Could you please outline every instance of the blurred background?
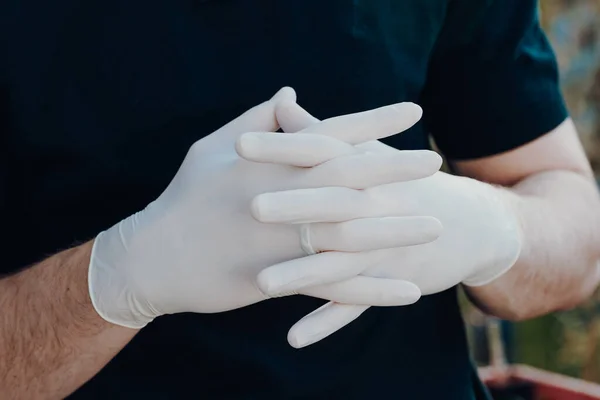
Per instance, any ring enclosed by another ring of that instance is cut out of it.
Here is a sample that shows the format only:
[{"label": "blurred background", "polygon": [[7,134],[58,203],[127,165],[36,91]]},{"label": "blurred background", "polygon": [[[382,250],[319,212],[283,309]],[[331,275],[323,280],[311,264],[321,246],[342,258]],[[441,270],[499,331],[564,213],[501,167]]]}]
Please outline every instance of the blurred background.
[{"label": "blurred background", "polygon": [[[540,0],[542,24],[556,53],[561,71],[562,88],[569,110],[576,124],[589,157],[600,183],[600,0]],[[526,364],[543,369],[595,382],[600,383],[600,289],[589,302],[572,311],[557,313],[533,320],[515,324],[501,323],[503,337],[508,361]],[[465,299],[464,304],[468,332],[475,359],[481,366],[490,363],[490,341],[485,333],[489,331],[489,320],[472,307]]]}]

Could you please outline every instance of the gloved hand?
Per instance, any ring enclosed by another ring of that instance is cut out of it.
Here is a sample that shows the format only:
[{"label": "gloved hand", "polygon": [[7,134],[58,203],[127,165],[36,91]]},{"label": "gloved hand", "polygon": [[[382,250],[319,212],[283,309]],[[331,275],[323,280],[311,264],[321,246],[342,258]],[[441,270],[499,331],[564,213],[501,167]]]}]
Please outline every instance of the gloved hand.
[{"label": "gloved hand", "polygon": [[[259,271],[270,265],[306,256],[301,245],[301,234],[296,226],[281,224],[261,224],[250,215],[251,200],[260,193],[308,187],[305,198],[314,208],[303,207],[304,216],[312,220],[320,218],[335,206],[338,199],[328,194],[328,186],[342,185],[359,189],[380,184],[428,176],[439,170],[440,158],[433,152],[400,153],[376,160],[342,157],[354,151],[352,146],[326,135],[286,135],[270,133],[278,129],[274,106],[283,99],[296,97],[292,90],[284,89],[272,99],[252,109],[192,146],[175,177],[163,193],[143,210],[127,218],[96,237],[89,266],[89,288],[92,302],[99,315],[111,323],[139,329],[160,315],[182,312],[215,313],[241,307],[270,298],[257,287],[256,278]],[[435,218],[418,216],[405,218],[370,218],[332,224],[314,224],[312,246],[319,250],[336,252],[365,251],[430,242],[438,236],[441,226]],[[371,129],[365,132],[358,125],[343,133],[358,140],[364,137],[383,137],[404,130],[420,118],[419,107],[409,104],[402,104],[366,113],[361,117]],[[374,305],[411,304],[419,298],[420,292],[414,284],[398,280],[371,278],[361,280],[362,293],[351,301],[365,301]],[[284,154],[291,164],[303,167],[254,163],[243,160],[235,153],[258,148],[277,150],[278,157]],[[315,272],[309,255],[304,272],[297,271],[300,278]],[[265,209],[278,213],[293,213],[274,204]],[[339,302],[337,293],[324,293],[323,298]],[[316,284],[338,280],[335,272]]]},{"label": "gloved hand", "polygon": [[[358,217],[434,216],[442,222],[443,232],[437,240],[426,244],[361,253],[359,257],[337,253],[319,253],[313,263],[314,273],[311,282],[321,280],[335,264],[346,264],[346,278],[356,280],[355,273],[364,278],[373,277],[405,280],[415,283],[425,295],[440,292],[461,283],[476,286],[487,284],[508,271],[516,261],[520,253],[522,238],[520,225],[511,208],[510,194],[496,187],[471,179],[438,172],[432,176],[413,181],[387,184],[360,191],[344,188],[345,197],[353,200],[327,216],[322,214],[320,221],[334,222],[351,220]],[[301,320],[290,330],[288,338],[293,347],[302,347],[320,340],[352,321],[368,308],[371,304],[343,301],[347,304],[330,303]],[[260,195],[255,201],[281,205],[277,212],[268,210],[255,215],[261,222],[301,224],[312,219],[304,210],[312,210],[318,201],[318,197],[306,198],[306,191],[301,189]],[[288,291],[299,291],[316,297],[341,290],[339,282],[309,288],[304,286],[305,281],[293,277],[300,260],[292,260],[263,270],[259,275],[260,287],[270,295]],[[317,120],[293,102],[285,101],[277,109],[278,120],[285,131],[311,132]],[[399,151],[376,141],[356,146],[358,152],[381,156],[391,156]],[[263,162],[285,163],[274,154],[270,155],[265,152],[262,156]],[[312,236],[319,238],[320,233]]]}]

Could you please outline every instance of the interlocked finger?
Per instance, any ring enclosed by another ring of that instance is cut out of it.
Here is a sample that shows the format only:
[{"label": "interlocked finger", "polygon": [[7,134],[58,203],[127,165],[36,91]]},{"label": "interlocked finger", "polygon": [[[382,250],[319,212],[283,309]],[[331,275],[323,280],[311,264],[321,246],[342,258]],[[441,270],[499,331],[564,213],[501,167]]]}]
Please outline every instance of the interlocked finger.
[{"label": "interlocked finger", "polygon": [[249,129],[261,131],[275,131],[280,127],[276,117],[276,107],[279,102],[291,103],[295,103],[296,97],[295,91],[289,87],[284,87],[279,90],[271,99],[260,104],[247,111],[215,132],[210,136],[222,141],[224,136],[230,137],[232,141],[224,141],[229,145],[245,132]]},{"label": "interlocked finger", "polygon": [[370,215],[377,211],[374,206],[366,191],[352,189],[344,187],[326,187],[322,188],[303,189],[266,193],[256,196],[251,203],[251,215],[260,222],[267,223],[291,223],[295,224],[317,222],[338,222],[350,220],[362,216],[374,217],[387,216],[382,213],[378,215]]},{"label": "interlocked finger", "polygon": [[295,348],[302,348],[317,342],[321,340],[347,325],[356,319],[370,307],[363,305],[357,305],[329,302],[306,316],[292,326],[288,333],[288,341],[291,346]]},{"label": "interlocked finger", "polygon": [[395,182],[424,178],[438,172],[443,160],[436,152],[425,150],[401,151],[396,150],[380,151],[386,145],[378,143],[379,152],[364,150],[328,136],[313,134],[286,134],[263,132],[250,132],[242,135],[236,143],[236,150],[240,157],[252,162],[271,163],[302,167],[314,167],[306,170],[306,184],[314,187],[331,186],[342,186],[359,189]]},{"label": "interlocked finger", "polygon": [[[374,153],[361,153],[333,159],[306,171],[308,181],[313,187],[332,186],[342,186],[355,189],[362,189],[397,182],[407,181],[424,178],[435,174],[442,164],[442,158],[436,153],[428,150],[400,151],[394,150],[394,152]],[[302,135],[290,135],[294,136],[304,136]]]},{"label": "interlocked finger", "polygon": [[265,132],[248,132],[239,137],[236,143],[236,150],[239,156],[249,161],[265,163],[271,163],[302,167],[313,167],[336,158],[359,153],[360,150],[349,144],[328,136],[315,134],[306,134],[300,135]]},{"label": "interlocked finger", "polygon": [[402,280],[370,277],[360,275],[345,281],[337,282],[321,286],[310,287],[300,290],[298,293],[309,296],[330,300],[339,303],[373,306],[401,306],[413,304],[420,298],[421,293],[418,287],[410,282]]},{"label": "interlocked finger", "polygon": [[400,217],[366,218],[337,223],[316,223],[303,225],[301,231],[301,241],[307,253],[312,254],[328,251],[359,252],[386,249],[402,246],[411,246],[430,242],[438,238],[442,231],[442,226],[439,220],[432,217],[424,216],[422,217]]},{"label": "interlocked finger", "polygon": [[351,144],[356,144],[388,137],[405,131],[419,121],[422,115],[422,110],[418,105],[408,102],[394,104],[367,111],[335,117],[319,121],[304,110],[293,100],[280,101],[275,110],[277,119],[281,127],[287,132],[320,134],[330,136]]},{"label": "interlocked finger", "polygon": [[283,262],[269,267],[261,271],[257,277],[257,285],[264,294],[270,297],[277,297],[285,293],[298,292],[304,288],[342,281],[356,276],[369,267],[378,263],[383,256],[379,256],[377,251],[372,252],[349,253],[337,252],[327,252]]},{"label": "interlocked finger", "polygon": [[313,116],[303,108],[297,104],[296,99],[292,97],[292,99],[281,101],[276,104],[275,112],[278,123],[283,131],[287,133],[296,133],[315,124],[320,122],[320,120]]}]

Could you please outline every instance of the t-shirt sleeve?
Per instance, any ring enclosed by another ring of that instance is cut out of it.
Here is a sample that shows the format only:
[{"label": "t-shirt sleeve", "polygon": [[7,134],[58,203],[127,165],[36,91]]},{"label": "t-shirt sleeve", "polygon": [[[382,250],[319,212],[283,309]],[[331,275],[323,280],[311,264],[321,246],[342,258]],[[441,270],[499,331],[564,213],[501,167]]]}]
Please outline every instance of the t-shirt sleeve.
[{"label": "t-shirt sleeve", "polygon": [[3,90],[1,80],[0,82],[0,221],[0,225],[3,229],[3,233],[0,246],[0,253],[3,254],[0,264],[0,278],[9,271],[7,265],[9,262],[10,254],[8,250],[11,246],[13,238],[11,234],[11,228],[9,222],[7,221],[10,216],[9,210],[6,203],[8,180],[8,151],[6,138],[8,105],[6,99],[6,94]]},{"label": "t-shirt sleeve", "polygon": [[10,246],[10,242],[12,239],[11,230],[7,220],[9,217],[9,211],[6,205],[6,178],[7,170],[5,164],[7,164],[3,161],[4,155],[2,151],[0,151],[0,169],[0,221],[2,221],[2,226],[4,234],[2,240],[2,244],[0,244],[0,250],[3,255],[2,261],[0,261],[0,279],[8,270],[7,264],[10,262],[6,259],[10,257],[7,246]]},{"label": "t-shirt sleeve", "polygon": [[[484,11],[478,21],[462,21],[455,19],[449,22],[449,29],[443,29],[431,59],[426,84],[421,101],[424,111],[424,123],[442,153],[451,160],[470,159],[493,155],[519,147],[549,132],[566,119],[568,115],[559,86],[557,62],[553,51],[540,26],[536,0],[488,0]],[[453,31],[458,26],[470,27],[471,31],[467,39]],[[461,38],[453,42],[452,37]]]}]

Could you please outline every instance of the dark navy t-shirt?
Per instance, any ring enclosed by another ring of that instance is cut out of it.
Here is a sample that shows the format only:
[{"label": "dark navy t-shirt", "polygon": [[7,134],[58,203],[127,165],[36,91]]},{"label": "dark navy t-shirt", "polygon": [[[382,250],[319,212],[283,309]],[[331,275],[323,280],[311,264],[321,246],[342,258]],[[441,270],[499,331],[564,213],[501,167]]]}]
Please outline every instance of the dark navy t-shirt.
[{"label": "dark navy t-shirt", "polygon": [[[270,96],[284,84],[296,88],[300,104],[320,119],[404,101],[415,101],[424,107],[424,120],[404,134],[385,140],[399,149],[429,148],[430,134],[448,159],[468,159],[500,153],[528,142],[556,127],[567,115],[558,89],[556,59],[539,27],[535,0],[175,0],[167,1],[143,0],[12,0],[0,2],[0,216],[4,233],[0,272],[9,273],[93,236],[156,199],[172,178],[191,144]],[[473,399],[479,396],[454,289],[422,298],[416,305],[394,308],[372,308],[342,331],[308,348],[297,350],[288,346],[285,335],[294,322],[324,302],[301,296],[272,300],[230,312],[210,315],[181,314],[157,318],[94,378],[75,393],[72,399],[164,399],[187,398],[216,399]]]}]

